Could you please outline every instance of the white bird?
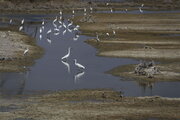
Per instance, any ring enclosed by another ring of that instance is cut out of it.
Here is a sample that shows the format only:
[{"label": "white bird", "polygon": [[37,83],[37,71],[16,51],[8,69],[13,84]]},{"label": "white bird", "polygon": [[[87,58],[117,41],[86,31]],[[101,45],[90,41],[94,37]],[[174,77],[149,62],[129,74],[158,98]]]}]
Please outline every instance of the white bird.
[{"label": "white bird", "polygon": [[71,51],[71,47],[68,48],[68,52],[63,58],[62,56],[61,60],[66,59],[67,60],[70,55]]},{"label": "white bird", "polygon": [[110,36],[110,34],[108,33],[105,34],[108,36]]},{"label": "white bird", "polygon": [[57,22],[62,25],[62,21],[60,20]]},{"label": "white bird", "polygon": [[63,34],[64,36],[67,31],[66,28],[63,32]]},{"label": "white bird", "polygon": [[71,33],[72,33],[72,30],[70,29],[66,29]]},{"label": "white bird", "polygon": [[108,4],[110,3],[106,3],[106,6],[110,5]]},{"label": "white bird", "polygon": [[47,37],[47,42],[50,44],[53,42],[48,38]]},{"label": "white bird", "polygon": [[60,13],[61,17],[63,13],[62,12],[61,10]]},{"label": "white bird", "polygon": [[54,24],[58,19],[57,18],[57,17],[56,15],[56,17],[53,21]]},{"label": "white bird", "polygon": [[91,6],[90,9],[91,13],[93,10],[93,8]]},{"label": "white bird", "polygon": [[125,9],[126,13],[128,10],[129,9]]},{"label": "white bird", "polygon": [[78,61],[75,59],[74,58],[75,64],[76,66],[81,69],[85,69],[86,68],[82,65],[76,62]]},{"label": "white bird", "polygon": [[114,36],[116,33],[114,29],[113,32]]},{"label": "white bird", "polygon": [[78,25],[76,25],[76,28],[80,28],[80,26]]},{"label": "white bird", "polygon": [[59,20],[62,20],[62,16],[61,17],[60,15]]},{"label": "white bird", "polygon": [[79,25],[75,25],[77,26],[72,30],[76,31],[77,30],[78,31],[80,26]]},{"label": "white bird", "polygon": [[12,19],[10,19],[9,23],[11,24],[12,23]]},{"label": "white bird", "polygon": [[69,28],[72,24],[73,26],[73,21],[71,21],[68,25]]},{"label": "white bird", "polygon": [[66,62],[61,60],[62,63],[67,67],[68,71],[69,74],[70,72],[70,65]]},{"label": "white bird", "polygon": [[24,24],[24,19],[22,19],[21,24]]},{"label": "white bird", "polygon": [[23,56],[24,54],[24,56],[28,54],[29,50],[29,48],[26,48],[24,51]]},{"label": "white bird", "polygon": [[57,26],[53,21],[53,25],[56,29],[57,27]]},{"label": "white bird", "polygon": [[85,72],[83,71],[78,73],[74,76],[74,81],[76,84],[78,79],[79,80],[83,75],[84,77]]},{"label": "white bird", "polygon": [[19,31],[22,31],[23,30],[23,26],[20,26],[19,29]]},{"label": "white bird", "polygon": [[74,8],[72,11],[72,14],[75,14]]},{"label": "white bird", "polygon": [[46,24],[45,23],[43,18],[42,25]]},{"label": "white bird", "polygon": [[66,28],[68,27],[63,23],[63,27]]},{"label": "white bird", "polygon": [[144,4],[142,4],[141,7],[144,7]]},{"label": "white bird", "polygon": [[81,37],[77,34],[74,36],[77,38]]},{"label": "white bird", "polygon": [[113,9],[111,7],[110,9],[111,13],[113,13]]},{"label": "white bird", "polygon": [[47,32],[47,34],[50,34],[52,31],[50,28]]},{"label": "white bird", "polygon": [[86,10],[88,9],[84,8],[84,12],[88,11]]},{"label": "white bird", "polygon": [[97,42],[101,42],[100,41],[98,34],[96,32],[96,38]]},{"label": "white bird", "polygon": [[142,14],[143,12],[143,11],[141,7],[139,7],[139,10]]}]

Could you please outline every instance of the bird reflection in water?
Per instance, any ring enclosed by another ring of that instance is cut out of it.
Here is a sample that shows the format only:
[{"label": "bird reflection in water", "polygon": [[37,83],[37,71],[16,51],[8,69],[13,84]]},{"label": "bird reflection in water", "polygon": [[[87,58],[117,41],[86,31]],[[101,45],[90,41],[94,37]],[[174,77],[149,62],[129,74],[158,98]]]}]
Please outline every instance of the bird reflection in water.
[{"label": "bird reflection in water", "polygon": [[70,72],[70,65],[65,61],[61,60],[61,61],[67,68],[69,74]]},{"label": "bird reflection in water", "polygon": [[84,76],[85,72],[83,71],[81,71],[77,73],[74,77],[74,83],[76,84],[80,79],[80,78]]}]

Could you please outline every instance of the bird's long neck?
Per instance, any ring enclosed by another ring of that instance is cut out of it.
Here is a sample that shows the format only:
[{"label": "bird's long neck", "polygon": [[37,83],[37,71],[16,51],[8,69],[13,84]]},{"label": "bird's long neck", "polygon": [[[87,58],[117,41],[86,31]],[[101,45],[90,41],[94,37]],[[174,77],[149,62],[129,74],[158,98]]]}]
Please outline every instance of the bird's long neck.
[{"label": "bird's long neck", "polygon": [[68,50],[68,54],[70,54],[70,47]]}]

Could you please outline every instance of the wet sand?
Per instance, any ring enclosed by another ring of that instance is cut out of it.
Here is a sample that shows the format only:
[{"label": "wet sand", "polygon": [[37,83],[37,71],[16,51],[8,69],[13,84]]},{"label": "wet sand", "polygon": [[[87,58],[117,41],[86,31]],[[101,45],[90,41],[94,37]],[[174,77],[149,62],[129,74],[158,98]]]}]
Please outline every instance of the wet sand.
[{"label": "wet sand", "polygon": [[[180,119],[180,109],[179,111],[180,103],[180,98],[164,98],[156,96],[152,97],[121,97],[121,93],[106,89],[101,90],[83,90],[67,91],[63,91],[44,95],[40,95],[32,96],[27,98],[19,99],[21,98],[16,98],[6,101],[3,99],[0,100],[0,103],[3,103],[2,107],[5,109],[6,107],[6,112],[0,112],[1,119],[6,120],[22,119],[45,120],[60,120],[64,119],[73,120],[95,119],[104,120],[109,120],[109,119],[113,120],[118,119],[118,120],[131,119],[135,120],[152,118],[163,119]],[[17,101],[21,100],[21,102]]]}]

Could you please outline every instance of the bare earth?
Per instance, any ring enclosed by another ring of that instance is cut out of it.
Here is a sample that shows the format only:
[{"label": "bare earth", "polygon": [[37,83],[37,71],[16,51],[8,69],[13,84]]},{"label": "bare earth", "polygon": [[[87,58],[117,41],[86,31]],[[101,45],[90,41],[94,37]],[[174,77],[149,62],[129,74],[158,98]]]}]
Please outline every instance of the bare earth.
[{"label": "bare earth", "polygon": [[[6,31],[2,30],[4,31],[0,31],[0,67],[0,71],[4,72],[9,71],[7,72],[12,72],[23,71],[27,69],[23,66],[28,66],[33,64],[33,61],[41,56],[43,52],[42,48],[41,48],[35,44],[35,40],[32,38],[22,33],[14,31]],[[28,48],[29,50],[28,54],[24,56],[24,51]]]},{"label": "bare earth", "polygon": [[83,90],[69,91],[65,91],[43,95],[38,95],[29,97],[25,99],[15,98],[11,100],[0,99],[0,105],[1,103],[0,111],[1,111],[3,107],[8,110],[5,112],[0,112],[0,116],[1,119],[4,120],[26,119],[39,120],[61,120],[65,119],[72,120],[90,120],[94,119],[103,120],[117,120],[131,119],[135,120],[153,118],[157,118],[162,119],[166,118],[167,120],[178,119],[180,118],[180,98],[162,98],[157,96],[153,97],[121,97],[119,92],[115,92],[111,90],[104,90]]},{"label": "bare earth", "polygon": [[[122,13],[114,14],[106,14],[100,13],[98,14],[92,14],[92,18],[95,22],[94,23],[86,22],[80,22],[84,17],[76,17],[74,21],[81,26],[80,28],[83,32],[85,34],[94,36],[98,34],[100,40],[98,43],[96,39],[92,39],[85,41],[89,44],[97,48],[99,51],[98,55],[102,56],[113,57],[132,58],[144,60],[154,60],[160,62],[166,62],[169,64],[158,64],[161,71],[161,74],[155,76],[154,81],[162,81],[180,80],[180,70],[171,66],[176,66],[180,67],[179,61],[180,57],[180,22],[179,17],[180,19],[180,13],[164,13],[158,14],[160,13],[144,14],[120,14]],[[107,72],[116,75],[126,77],[148,80],[146,77],[138,76],[133,73],[135,65],[126,65],[128,66],[120,67],[116,68],[109,72]],[[115,30],[115,35],[113,34],[113,30]],[[108,36],[105,34],[107,33],[111,34]],[[170,67],[171,71],[168,71]]]}]

